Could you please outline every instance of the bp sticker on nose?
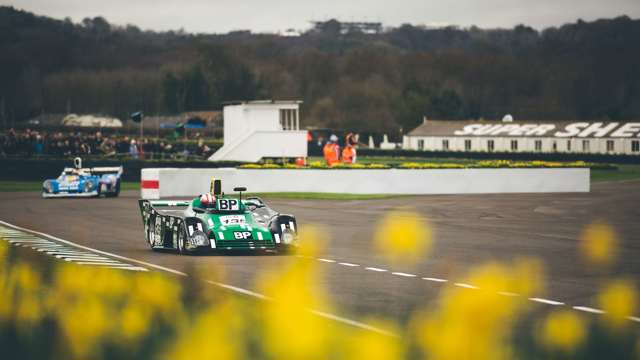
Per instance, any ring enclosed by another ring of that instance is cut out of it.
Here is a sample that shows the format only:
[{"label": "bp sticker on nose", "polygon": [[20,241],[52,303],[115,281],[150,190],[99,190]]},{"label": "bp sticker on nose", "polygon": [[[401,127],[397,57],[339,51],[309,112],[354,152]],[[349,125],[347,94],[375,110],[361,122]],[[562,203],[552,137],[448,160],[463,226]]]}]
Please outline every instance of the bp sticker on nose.
[{"label": "bp sticker on nose", "polygon": [[244,240],[248,239],[252,239],[252,232],[248,231],[234,231],[233,234],[234,234],[234,238],[238,240],[242,239]]}]

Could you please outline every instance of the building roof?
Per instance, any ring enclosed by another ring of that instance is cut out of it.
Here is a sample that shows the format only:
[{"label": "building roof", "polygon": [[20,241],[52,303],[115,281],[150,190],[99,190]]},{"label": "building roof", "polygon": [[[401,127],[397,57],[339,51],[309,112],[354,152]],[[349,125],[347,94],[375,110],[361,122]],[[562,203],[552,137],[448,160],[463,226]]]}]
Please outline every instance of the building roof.
[{"label": "building roof", "polygon": [[428,120],[408,133],[407,136],[467,137],[547,137],[568,138],[572,137],[589,138],[619,137],[623,138],[640,137],[640,122],[597,122],[575,121],[524,121],[512,122],[490,121],[452,121]]},{"label": "building roof", "polygon": [[304,102],[301,100],[237,100],[235,101],[228,101],[221,103],[224,105],[239,105],[246,104],[250,105],[273,104],[300,104]]}]

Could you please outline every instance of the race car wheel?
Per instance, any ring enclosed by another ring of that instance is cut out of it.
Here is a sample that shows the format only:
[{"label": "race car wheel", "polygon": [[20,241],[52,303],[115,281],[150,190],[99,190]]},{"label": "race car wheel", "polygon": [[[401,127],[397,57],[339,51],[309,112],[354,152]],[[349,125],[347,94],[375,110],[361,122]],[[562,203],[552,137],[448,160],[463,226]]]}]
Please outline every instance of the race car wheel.
[{"label": "race car wheel", "polygon": [[186,247],[185,249],[186,233],[184,229],[181,232],[180,230],[178,234],[177,245],[177,249],[179,254],[187,254]]},{"label": "race car wheel", "polygon": [[42,195],[44,198],[46,194],[50,194],[53,193],[53,186],[51,182],[51,181],[48,180],[44,182],[42,191]]},{"label": "race car wheel", "polygon": [[114,190],[111,192],[106,192],[105,195],[107,197],[116,197],[119,195],[120,191],[120,180],[117,180],[116,184],[114,186]]},{"label": "race car wheel", "polygon": [[285,254],[298,245],[296,220],[293,216],[287,215],[279,215],[271,221],[270,228],[272,235],[277,239],[276,244],[277,251]]},{"label": "race car wheel", "polygon": [[148,221],[147,222],[147,240],[149,245],[152,250],[154,250],[155,229],[155,218],[154,216],[150,216]]},{"label": "race car wheel", "polygon": [[93,183],[90,181],[86,181],[84,184],[83,191],[84,193],[88,193],[92,191]]},{"label": "race car wheel", "polygon": [[118,197],[120,193],[120,189],[121,185],[120,180],[117,180],[115,189],[115,193],[113,195],[114,197]]}]

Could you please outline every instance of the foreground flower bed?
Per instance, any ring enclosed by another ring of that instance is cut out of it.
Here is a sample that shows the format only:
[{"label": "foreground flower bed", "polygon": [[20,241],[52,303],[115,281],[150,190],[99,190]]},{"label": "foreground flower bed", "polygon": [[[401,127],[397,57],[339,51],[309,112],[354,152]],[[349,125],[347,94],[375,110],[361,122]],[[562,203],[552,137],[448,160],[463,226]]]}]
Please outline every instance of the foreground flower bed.
[{"label": "foreground flower bed", "polygon": [[588,163],[581,161],[569,162],[529,161],[491,160],[463,163],[421,162],[406,162],[395,165],[376,163],[367,163],[345,164],[341,163],[330,166],[323,162],[312,162],[305,166],[290,164],[276,164],[272,163],[260,164],[245,164],[237,167],[241,169],[389,169],[393,168],[404,169],[462,169],[473,168],[480,169],[503,168],[580,168],[605,169],[616,170],[615,166],[607,164],[600,164]]},{"label": "foreground flower bed", "polygon": [[[640,333],[637,325],[626,318],[636,310],[637,296],[633,281],[620,277],[605,279],[594,302],[606,312],[602,315],[584,314],[567,308],[535,310],[527,297],[541,295],[545,292],[544,263],[536,259],[518,259],[502,263],[493,262],[477,266],[459,280],[474,285],[473,289],[457,287],[450,283],[444,284],[436,301],[422,304],[404,325],[382,318],[371,318],[362,320],[388,333],[383,334],[341,324],[313,314],[309,309],[341,313],[332,303],[330,294],[323,286],[323,267],[316,257],[322,255],[322,230],[308,227],[301,235],[304,245],[297,256],[280,257],[278,264],[255,278],[255,289],[273,300],[252,299],[234,296],[209,284],[213,280],[223,282],[221,269],[191,269],[189,277],[175,277],[155,272],[137,273],[67,264],[50,260],[27,249],[16,249],[0,239],[0,350],[6,359],[255,359],[392,359],[415,358],[438,359],[600,359],[604,357],[635,358],[640,354]],[[390,267],[414,265],[428,256],[436,240],[430,222],[407,209],[389,213],[378,222],[372,245]],[[616,238],[612,228],[604,224],[592,224],[584,230],[580,251],[588,266],[602,270],[615,264]]]}]

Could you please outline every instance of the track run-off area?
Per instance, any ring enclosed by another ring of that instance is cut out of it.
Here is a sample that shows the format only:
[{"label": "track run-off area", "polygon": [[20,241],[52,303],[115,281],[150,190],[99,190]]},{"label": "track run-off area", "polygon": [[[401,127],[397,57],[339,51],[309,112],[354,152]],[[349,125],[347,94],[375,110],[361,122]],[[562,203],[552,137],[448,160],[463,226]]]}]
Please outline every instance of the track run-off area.
[{"label": "track run-off area", "polygon": [[[330,314],[311,309],[319,315],[372,331],[385,331],[351,319],[383,317],[405,323],[413,312],[436,299],[442,287],[450,285],[475,291],[478,285],[461,281],[474,266],[491,261],[508,263],[519,257],[531,257],[543,260],[547,284],[545,293],[527,298],[536,306],[552,308],[565,307],[597,316],[603,312],[593,300],[606,277],[619,275],[640,280],[640,208],[640,181],[594,183],[591,193],[409,196],[371,200],[292,200],[263,198],[276,210],[296,215],[299,226],[318,225],[326,236],[323,253],[314,259],[322,265],[323,281],[339,314]],[[11,243],[84,266],[101,266],[137,271],[162,271],[184,276],[193,269],[211,269],[217,273],[209,283],[238,293],[267,300],[253,289],[256,275],[271,268],[288,255],[243,254],[183,256],[170,252],[152,252],[145,242],[137,201],[138,191],[124,191],[119,198],[81,199],[42,199],[37,192],[0,192],[0,236]],[[434,236],[434,243],[429,255],[414,265],[390,265],[375,247],[373,239],[374,224],[391,210],[410,207],[430,221]],[[579,256],[580,237],[585,227],[595,221],[609,223],[615,230],[618,241],[616,263],[605,273],[594,269]],[[640,317],[630,316],[629,321],[640,322]],[[503,296],[521,296],[514,293],[502,292]]]}]

